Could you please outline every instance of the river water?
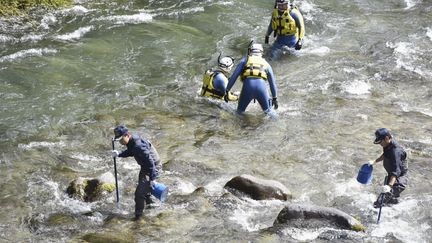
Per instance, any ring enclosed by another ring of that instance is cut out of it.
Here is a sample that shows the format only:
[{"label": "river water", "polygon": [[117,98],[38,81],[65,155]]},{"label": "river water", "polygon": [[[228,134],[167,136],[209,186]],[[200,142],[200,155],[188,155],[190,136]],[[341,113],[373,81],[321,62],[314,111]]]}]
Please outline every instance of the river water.
[{"label": "river water", "polygon": [[[215,65],[220,52],[240,60],[250,40],[263,41],[274,2],[269,0],[137,1],[95,1],[79,0],[70,8],[53,12],[39,11],[30,18],[0,19],[0,242],[80,242],[92,233],[116,235],[133,242],[335,242],[334,236],[345,242],[432,242],[432,214],[431,171],[432,151],[432,3],[426,0],[354,1],[341,0],[335,1],[311,0],[297,1],[305,17],[306,33],[303,50],[296,52],[288,50],[281,59],[270,62],[276,75],[279,103],[278,118],[264,116],[257,103],[251,103],[244,116],[235,115],[236,104],[212,101],[197,96],[205,69]],[[79,177],[95,177],[108,172],[113,173],[113,162],[110,156],[112,128],[121,123],[153,141],[165,165],[165,172],[160,180],[171,188],[168,202],[146,211],[145,222],[132,222],[133,194],[139,168],[133,159],[118,159],[120,203],[116,206],[114,193],[100,202],[86,203],[68,197],[65,192],[69,182]],[[368,229],[364,232],[356,233],[327,228],[310,229],[290,228],[277,232],[268,231],[284,203],[279,201],[223,200],[224,184],[233,177],[242,174],[250,174],[260,178],[280,181],[292,191],[294,202],[337,208],[359,219]],[[385,173],[381,165],[375,166],[373,185],[361,185],[355,179],[360,165],[381,155],[381,147],[372,143],[374,130],[386,126],[408,152],[410,183],[399,204],[383,210],[380,224],[376,224],[377,212],[372,206]],[[191,194],[197,187],[203,187],[205,192]],[[232,90],[241,90],[241,81]],[[265,44],[266,54],[271,47]]]}]

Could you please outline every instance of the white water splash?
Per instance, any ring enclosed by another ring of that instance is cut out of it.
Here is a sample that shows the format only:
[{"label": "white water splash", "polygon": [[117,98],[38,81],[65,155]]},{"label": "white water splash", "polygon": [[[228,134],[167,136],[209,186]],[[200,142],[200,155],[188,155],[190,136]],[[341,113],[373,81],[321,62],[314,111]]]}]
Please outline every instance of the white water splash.
[{"label": "white water splash", "polygon": [[113,16],[103,17],[96,19],[99,20],[113,22],[116,24],[139,24],[148,22],[152,21],[153,18],[152,15],[145,13],[137,13],[139,14],[129,15],[123,15]]},{"label": "white water splash", "polygon": [[83,15],[89,12],[89,11],[91,11],[86,8],[80,5],[77,5],[65,10],[63,10],[63,13],[78,15]]},{"label": "white water splash", "polygon": [[383,207],[382,212],[380,223],[372,229],[371,235],[377,237],[384,237],[390,233],[394,235],[398,239],[404,242],[411,243],[417,243],[426,242],[426,235],[423,235],[422,232],[426,232],[432,226],[424,222],[421,226],[421,230],[417,228],[419,226],[417,225],[410,224],[409,219],[409,213],[415,211],[418,206],[418,201],[414,199],[407,199],[409,200],[404,200],[398,204],[391,207]]},{"label": "white water splash", "polygon": [[350,94],[359,95],[369,94],[370,93],[371,85],[367,82],[360,80],[354,80],[350,82],[348,82],[342,85],[342,89],[346,92]]},{"label": "white water splash", "polygon": [[46,15],[45,15],[41,21],[40,27],[43,29],[49,29],[50,26],[55,24],[57,21],[56,17],[52,14],[51,13]]},{"label": "white water splash", "polygon": [[71,33],[60,35],[55,36],[55,39],[66,41],[79,39],[85,35],[87,33],[94,29],[94,27],[92,26],[85,26],[87,27],[82,27],[75,31]]},{"label": "white water splash", "polygon": [[407,6],[405,9],[405,10],[409,9],[413,7],[422,1],[420,0],[405,0],[405,2]]},{"label": "white water splash", "polygon": [[407,70],[418,74],[422,76],[424,76],[424,72],[419,68],[418,69],[415,63],[415,57],[417,56],[418,50],[418,49],[413,43],[409,42],[400,42],[396,43],[388,42],[386,44],[387,47],[394,49],[394,53],[396,60],[396,67],[402,69],[402,68]]},{"label": "white water splash", "polygon": [[40,148],[44,148],[44,147],[48,148],[57,147],[65,147],[65,146],[64,142],[60,141],[61,142],[31,142],[28,144],[20,144],[17,146],[21,149],[27,149]]},{"label": "white water splash", "polygon": [[29,57],[35,57],[42,56],[46,54],[50,54],[57,53],[57,50],[53,49],[45,48],[39,48],[37,49],[33,48],[31,49],[23,50],[6,56],[0,57],[0,63],[8,61],[12,61]]},{"label": "white water splash", "polygon": [[427,29],[426,27],[426,35],[432,42],[432,28],[428,27]]},{"label": "white water splash", "polygon": [[13,37],[5,35],[0,34],[0,43],[14,42],[16,39]]}]

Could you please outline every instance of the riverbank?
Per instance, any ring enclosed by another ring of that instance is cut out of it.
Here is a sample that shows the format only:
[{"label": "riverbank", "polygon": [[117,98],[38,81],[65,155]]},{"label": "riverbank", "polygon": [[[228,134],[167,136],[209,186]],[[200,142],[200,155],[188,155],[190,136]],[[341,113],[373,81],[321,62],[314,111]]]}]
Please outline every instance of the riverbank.
[{"label": "riverbank", "polygon": [[59,8],[71,5],[73,0],[0,0],[0,16],[4,16],[9,17],[7,16],[21,15],[27,13],[32,9],[37,8]]}]

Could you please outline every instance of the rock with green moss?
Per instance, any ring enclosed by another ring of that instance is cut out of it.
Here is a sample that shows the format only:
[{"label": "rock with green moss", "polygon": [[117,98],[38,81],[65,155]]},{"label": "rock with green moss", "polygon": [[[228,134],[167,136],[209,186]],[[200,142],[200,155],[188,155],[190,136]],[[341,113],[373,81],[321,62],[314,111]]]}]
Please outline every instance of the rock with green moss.
[{"label": "rock with green moss", "polygon": [[0,0],[0,16],[8,16],[19,15],[27,13],[31,10],[35,8],[46,8],[55,9],[72,5],[73,0]]},{"label": "rock with green moss", "polygon": [[109,194],[115,191],[115,181],[114,176],[108,172],[101,175],[97,178],[91,179],[93,178],[83,178],[81,177],[74,180],[70,183],[66,191],[69,196],[86,202],[92,202],[100,200]]}]

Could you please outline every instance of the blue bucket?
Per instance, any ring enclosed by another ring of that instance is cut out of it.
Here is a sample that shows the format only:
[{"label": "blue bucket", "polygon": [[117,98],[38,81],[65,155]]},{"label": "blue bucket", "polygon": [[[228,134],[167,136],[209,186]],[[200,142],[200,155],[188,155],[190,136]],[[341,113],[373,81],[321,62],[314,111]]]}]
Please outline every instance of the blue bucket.
[{"label": "blue bucket", "polygon": [[373,170],[373,166],[368,164],[363,164],[360,169],[358,174],[357,179],[358,182],[363,184],[367,184],[371,183],[373,177],[372,174]]},{"label": "blue bucket", "polygon": [[168,187],[165,185],[161,183],[156,183],[152,188],[152,192],[151,190],[152,195],[159,199],[162,203],[163,202],[166,200],[168,193]]}]

